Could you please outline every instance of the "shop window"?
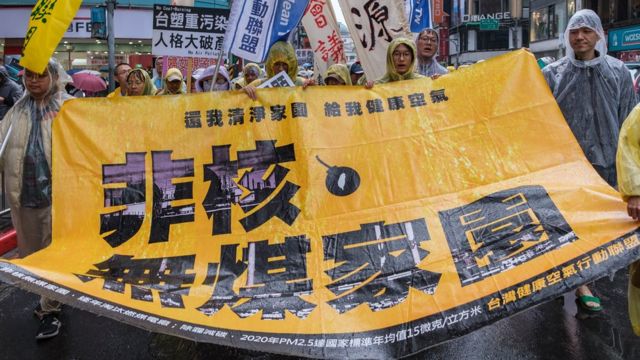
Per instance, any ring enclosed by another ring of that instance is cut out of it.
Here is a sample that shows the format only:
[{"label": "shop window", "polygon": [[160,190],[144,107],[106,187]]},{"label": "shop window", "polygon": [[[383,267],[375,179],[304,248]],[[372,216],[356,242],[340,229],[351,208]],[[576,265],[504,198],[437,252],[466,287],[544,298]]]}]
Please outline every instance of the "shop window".
[{"label": "shop window", "polygon": [[555,7],[555,14],[556,32],[552,36],[558,38],[562,36],[566,28],[567,20],[568,19],[567,14],[567,10],[563,4],[559,4],[557,3]]},{"label": "shop window", "polygon": [[530,41],[539,41],[558,38],[563,33],[566,26],[566,12],[564,5],[558,6],[555,4],[546,7],[537,9],[533,11],[531,16],[530,37]]},{"label": "shop window", "polygon": [[[576,0],[567,0],[567,17],[569,17],[569,18],[575,14],[576,10]],[[637,1],[640,5],[640,0],[634,0]]]},{"label": "shop window", "polygon": [[639,19],[640,17],[640,0],[631,0],[631,18],[635,19]]},{"label": "shop window", "polygon": [[481,51],[498,50],[503,50],[509,48],[509,30],[501,30],[497,31],[482,31],[478,32],[477,37],[477,50]]},{"label": "shop window", "polygon": [[555,5],[552,5],[548,7],[548,11],[549,27],[548,26],[549,33],[547,39],[558,36],[557,35],[557,20],[555,10]]},{"label": "shop window", "polygon": [[532,42],[537,41],[549,39],[549,10],[548,6],[543,8],[537,9],[532,12],[531,20],[530,35],[530,39]]}]

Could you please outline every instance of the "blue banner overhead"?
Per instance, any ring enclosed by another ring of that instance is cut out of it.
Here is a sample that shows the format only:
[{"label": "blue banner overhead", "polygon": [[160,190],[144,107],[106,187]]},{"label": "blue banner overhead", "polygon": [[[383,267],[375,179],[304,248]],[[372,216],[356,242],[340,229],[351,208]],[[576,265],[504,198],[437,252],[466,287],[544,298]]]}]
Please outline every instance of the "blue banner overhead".
[{"label": "blue banner overhead", "polygon": [[264,62],[271,45],[279,40],[285,40],[293,29],[298,25],[308,4],[309,0],[237,0],[232,6],[229,24],[225,38],[224,49],[235,55],[254,62]]}]

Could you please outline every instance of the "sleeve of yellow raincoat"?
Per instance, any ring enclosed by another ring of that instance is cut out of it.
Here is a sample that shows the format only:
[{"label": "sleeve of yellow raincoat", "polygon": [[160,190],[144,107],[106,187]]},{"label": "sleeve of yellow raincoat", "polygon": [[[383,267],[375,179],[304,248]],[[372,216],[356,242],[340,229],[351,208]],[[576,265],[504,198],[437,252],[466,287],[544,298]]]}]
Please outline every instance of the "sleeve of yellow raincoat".
[{"label": "sleeve of yellow raincoat", "polygon": [[628,305],[630,318],[633,330],[636,335],[640,337],[640,261],[636,261],[635,263],[631,264],[630,269],[630,276],[628,292]]},{"label": "sleeve of yellow raincoat", "polygon": [[616,161],[618,184],[619,190],[625,201],[631,196],[640,196],[640,107],[636,106],[624,122],[620,132]]}]

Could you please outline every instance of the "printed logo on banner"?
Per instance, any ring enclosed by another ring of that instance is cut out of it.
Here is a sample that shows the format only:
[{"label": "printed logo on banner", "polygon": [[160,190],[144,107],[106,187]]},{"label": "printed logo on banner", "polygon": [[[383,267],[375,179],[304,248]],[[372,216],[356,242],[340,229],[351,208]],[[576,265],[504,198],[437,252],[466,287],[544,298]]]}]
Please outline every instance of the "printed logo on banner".
[{"label": "printed logo on banner", "polygon": [[192,57],[213,57],[218,55],[222,48],[225,33],[228,25],[229,15],[229,9],[216,9],[189,7],[154,5],[152,51],[153,55],[162,55]]},{"label": "printed logo on banner", "polygon": [[463,286],[473,283],[515,267],[530,260],[578,239],[545,190],[540,186],[525,186],[495,193],[464,206],[441,212],[439,214],[454,261]]}]

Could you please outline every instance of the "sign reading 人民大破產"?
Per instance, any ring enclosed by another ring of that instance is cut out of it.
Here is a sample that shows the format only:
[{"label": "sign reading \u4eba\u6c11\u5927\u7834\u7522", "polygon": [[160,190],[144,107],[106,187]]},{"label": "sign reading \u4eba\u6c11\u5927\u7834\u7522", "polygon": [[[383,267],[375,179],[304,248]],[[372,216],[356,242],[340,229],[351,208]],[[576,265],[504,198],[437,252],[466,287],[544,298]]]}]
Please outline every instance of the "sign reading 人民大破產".
[{"label": "sign reading \u4eba\u6c11\u5927\u7834\u7522", "polygon": [[[77,99],[66,102],[53,125],[53,243],[49,247],[21,260],[0,260],[0,279],[63,302],[143,328],[204,342],[309,357],[344,358],[400,358],[491,323],[597,279],[640,258],[639,230],[616,191],[599,177],[584,156],[530,53],[520,50],[433,80],[429,78],[378,85],[369,90],[345,86],[259,89],[257,102],[238,91],[170,97],[123,97],[116,99]],[[469,91],[468,78],[475,79],[474,91]]]}]

